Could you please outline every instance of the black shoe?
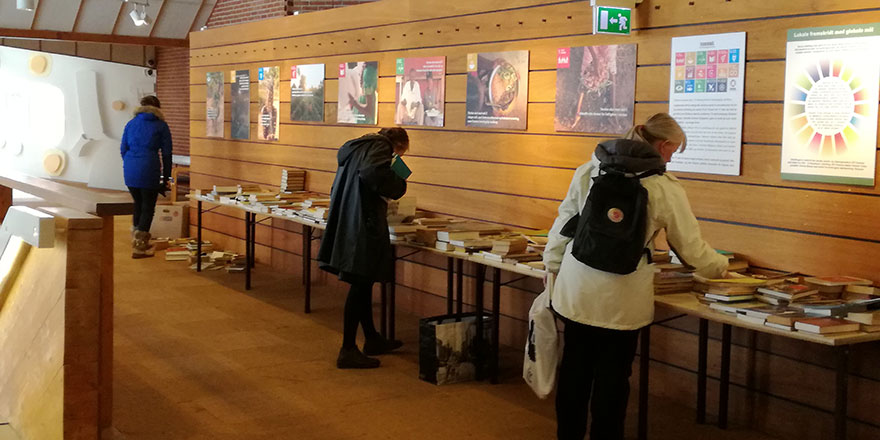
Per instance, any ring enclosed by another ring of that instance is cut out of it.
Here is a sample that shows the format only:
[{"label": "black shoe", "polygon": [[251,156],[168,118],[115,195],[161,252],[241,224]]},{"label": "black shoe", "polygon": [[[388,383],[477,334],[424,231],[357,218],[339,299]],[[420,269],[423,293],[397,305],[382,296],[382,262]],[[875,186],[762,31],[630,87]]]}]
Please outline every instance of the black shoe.
[{"label": "black shoe", "polygon": [[342,369],[367,369],[378,368],[380,365],[380,360],[368,357],[356,348],[346,348],[342,347],[340,350],[337,360],[337,368]]},{"label": "black shoe", "polygon": [[364,344],[363,352],[367,355],[373,356],[385,354],[389,353],[403,346],[403,342],[398,340],[390,340],[380,336],[368,339],[367,339]]}]

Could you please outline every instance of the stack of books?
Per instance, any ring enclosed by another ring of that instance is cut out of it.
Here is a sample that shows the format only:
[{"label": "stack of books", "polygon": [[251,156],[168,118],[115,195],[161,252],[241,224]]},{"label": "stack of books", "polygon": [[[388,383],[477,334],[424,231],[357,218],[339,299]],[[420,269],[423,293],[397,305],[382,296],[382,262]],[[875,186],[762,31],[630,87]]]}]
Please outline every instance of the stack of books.
[{"label": "stack of books", "polygon": [[306,174],[305,170],[297,169],[284,169],[282,172],[280,187],[280,193],[298,192],[305,191],[305,180]]},{"label": "stack of books", "polygon": [[388,228],[389,228],[390,239],[393,241],[408,241],[408,236],[415,235],[419,227],[418,225],[412,224],[389,224]]},{"label": "stack of books", "polygon": [[725,303],[746,302],[755,300],[755,293],[757,288],[765,284],[765,281],[745,276],[740,276],[735,278],[715,279],[708,279],[694,274],[694,291],[703,296],[704,299],[710,302],[721,302]]},{"label": "stack of books", "polygon": [[330,198],[308,198],[302,202],[302,207],[297,214],[305,219],[320,223],[326,222],[329,212]]},{"label": "stack of books", "polygon": [[860,323],[860,331],[871,332],[876,332],[880,331],[880,311],[867,311],[865,312],[849,312],[846,316],[846,320],[851,322]]},{"label": "stack of books", "polygon": [[760,301],[773,305],[783,306],[795,302],[801,302],[810,298],[814,298],[819,291],[815,288],[802,283],[785,282],[758,287],[756,293],[756,298]]},{"label": "stack of books", "polygon": [[681,264],[669,263],[655,264],[654,288],[655,294],[660,295],[666,294],[688,292],[693,291],[694,287],[694,279],[693,270],[688,267]]}]

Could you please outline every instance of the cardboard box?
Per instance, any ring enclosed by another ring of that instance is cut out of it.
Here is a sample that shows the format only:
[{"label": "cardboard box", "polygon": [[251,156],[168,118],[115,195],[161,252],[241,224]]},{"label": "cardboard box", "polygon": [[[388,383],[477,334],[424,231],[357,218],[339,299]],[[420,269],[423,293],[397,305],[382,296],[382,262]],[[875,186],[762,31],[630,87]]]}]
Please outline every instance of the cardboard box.
[{"label": "cardboard box", "polygon": [[188,202],[180,202],[173,204],[157,204],[150,232],[152,237],[177,238],[189,236],[189,207]]}]

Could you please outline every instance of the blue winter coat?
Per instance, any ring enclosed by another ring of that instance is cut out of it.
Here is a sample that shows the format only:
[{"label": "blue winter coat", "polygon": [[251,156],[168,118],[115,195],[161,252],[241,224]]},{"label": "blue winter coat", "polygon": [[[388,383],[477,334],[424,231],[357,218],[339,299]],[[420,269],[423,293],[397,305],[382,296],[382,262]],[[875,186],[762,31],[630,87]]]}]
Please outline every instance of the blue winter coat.
[{"label": "blue winter coat", "polygon": [[[172,140],[169,128],[160,109],[150,106],[143,106],[136,109],[134,117],[125,127],[121,143],[121,153],[123,162],[125,186],[136,188],[157,189],[162,187],[162,175],[166,180],[170,177],[172,162]],[[159,156],[160,151],[162,156],[161,166]]]}]

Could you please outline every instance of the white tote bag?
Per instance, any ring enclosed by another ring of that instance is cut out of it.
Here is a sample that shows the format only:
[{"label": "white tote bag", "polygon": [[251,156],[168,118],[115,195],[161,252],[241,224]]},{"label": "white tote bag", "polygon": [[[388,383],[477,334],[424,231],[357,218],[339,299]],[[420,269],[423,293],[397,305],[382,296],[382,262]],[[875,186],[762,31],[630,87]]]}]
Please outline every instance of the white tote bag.
[{"label": "white tote bag", "polygon": [[534,300],[529,312],[529,331],[524,354],[523,377],[527,384],[531,387],[538,397],[544,399],[550,394],[555,387],[557,378],[557,371],[562,352],[562,342],[557,331],[556,318],[550,307],[550,300],[553,287],[553,275],[548,277],[546,289]]}]

